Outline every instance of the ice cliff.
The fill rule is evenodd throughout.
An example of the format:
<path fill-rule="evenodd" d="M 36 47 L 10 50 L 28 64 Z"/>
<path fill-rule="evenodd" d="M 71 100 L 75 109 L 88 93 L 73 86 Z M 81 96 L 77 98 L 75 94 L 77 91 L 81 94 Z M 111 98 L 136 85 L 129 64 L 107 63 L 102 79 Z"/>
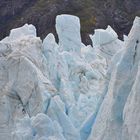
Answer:
<path fill-rule="evenodd" d="M 123 42 L 119 40 L 117 35 L 113 29 L 109 26 L 105 29 L 96 29 L 94 35 L 89 35 L 93 43 L 93 47 L 84 45 L 81 40 L 80 31 L 80 21 L 78 17 L 69 15 L 59 15 L 56 19 L 56 29 L 60 43 L 56 43 L 54 35 L 52 33 L 48 34 L 43 41 L 36 35 L 36 28 L 32 25 L 25 24 L 24 26 L 11 30 L 9 36 L 0 41 L 0 115 L 0 140 L 136 140 L 140 139 L 139 132 L 140 129 L 139 124 L 139 94 L 140 72 L 139 73 L 140 47 L 139 43 L 140 39 L 140 19 L 137 17 L 128 37 L 125 36 L 125 41 Z"/>
<path fill-rule="evenodd" d="M 139 105 L 140 101 L 139 98 L 139 94 L 140 90 L 138 85 L 140 84 L 139 70 L 140 58 L 140 43 L 139 45 L 140 37 L 140 18 L 136 17 L 132 28 L 129 34 L 128 38 L 125 42 L 124 47 L 125 47 L 123 51 L 117 53 L 112 60 L 112 63 L 115 63 L 114 67 L 112 67 L 110 81 L 108 86 L 108 90 L 104 100 L 99 111 L 91 134 L 89 140 L 94 140 L 92 139 L 99 140 L 138 140 L 140 139 L 139 130 L 140 130 L 139 123 Z"/>

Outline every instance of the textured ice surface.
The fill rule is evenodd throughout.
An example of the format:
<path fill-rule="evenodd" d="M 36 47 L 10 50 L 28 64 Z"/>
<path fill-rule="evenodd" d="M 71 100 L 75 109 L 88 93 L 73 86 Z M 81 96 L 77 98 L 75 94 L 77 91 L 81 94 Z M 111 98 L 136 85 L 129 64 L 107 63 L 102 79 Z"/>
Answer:
<path fill-rule="evenodd" d="M 26 24 L 24 26 L 14 29 L 13 28 L 10 32 L 10 35 L 2 40 L 4 42 L 8 42 L 18 40 L 21 38 L 23 38 L 25 36 L 32 36 L 36 37 L 36 29 L 33 25 L 29 24 L 30 25 Z"/>
<path fill-rule="evenodd" d="M 80 53 L 81 46 L 81 42 L 80 27 L 80 21 L 78 17 L 69 15 L 60 15 L 56 17 L 56 30 L 58 34 L 59 40 L 59 44 L 63 51 L 64 50 L 69 52 Z"/>
<path fill-rule="evenodd" d="M 1 41 L 0 42 L 0 127 L 0 140 L 88 140 L 116 140 L 136 140 L 140 139 L 138 134 L 139 130 L 139 103 L 139 55 L 139 41 L 140 19 L 136 18 L 134 25 L 128 37 L 125 37 L 125 43 L 119 40 L 117 35 L 109 25 L 106 30 L 98 29 L 91 38 L 93 42 L 93 47 L 84 45 L 81 41 L 80 30 L 80 21 L 78 17 L 69 15 L 59 15 L 56 19 L 56 29 L 60 43 L 56 43 L 54 35 L 50 32 L 42 42 L 36 35 L 36 30 L 34 26 L 27 24 L 19 28 L 11 30 L 10 35 Z M 134 116 L 136 120 L 132 120 Z M 134 129 L 136 133 L 132 133 Z"/>
<path fill-rule="evenodd" d="M 107 65 L 111 65 L 109 64 L 112 58 L 116 52 L 124 46 L 122 41 L 119 40 L 117 35 L 115 31 L 109 26 L 108 26 L 106 30 L 101 29 L 97 29 L 96 28 L 95 33 L 94 35 L 90 35 L 90 37 L 92 41 L 93 47 L 97 49 L 96 50 L 99 54 L 105 58 L 106 58 L 107 64 Z"/>
<path fill-rule="evenodd" d="M 93 45 L 97 46 L 95 45 L 101 45 L 109 43 L 117 39 L 118 37 L 115 31 L 109 26 L 105 29 L 107 30 L 101 29 L 97 29 L 96 28 L 95 33 L 92 37 L 92 35 L 90 36 L 93 42 Z"/>
<path fill-rule="evenodd" d="M 109 85 L 108 91 L 103 102 L 99 112 L 97 116 L 96 121 L 93 127 L 92 133 L 91 134 L 89 140 L 94 140 L 92 139 L 99 140 L 135 140 L 140 139 L 140 136 L 138 132 L 140 130 L 139 125 L 139 111 L 137 110 L 139 105 L 139 99 L 138 95 L 139 91 L 138 85 L 139 81 L 139 73 L 140 51 L 140 43 L 139 45 L 140 36 L 139 31 L 140 33 L 140 18 L 137 17 L 134 22 L 134 24 L 132 28 L 128 37 L 128 39 L 125 43 L 125 49 L 122 57 L 116 66 L 116 67 L 113 71 L 112 69 L 111 79 Z"/>

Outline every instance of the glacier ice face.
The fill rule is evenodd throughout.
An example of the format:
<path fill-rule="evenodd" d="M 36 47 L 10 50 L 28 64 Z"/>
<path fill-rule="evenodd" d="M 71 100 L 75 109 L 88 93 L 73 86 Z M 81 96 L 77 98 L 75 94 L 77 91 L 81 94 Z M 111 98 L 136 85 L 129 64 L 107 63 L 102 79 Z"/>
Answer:
<path fill-rule="evenodd" d="M 24 37 L 25 36 L 32 36 L 36 37 L 36 30 L 35 26 L 34 26 L 31 24 L 27 25 L 29 24 L 25 24 L 24 26 L 14 29 L 13 28 L 10 32 L 10 35 L 2 40 L 4 42 L 10 42 L 11 41 L 12 42 L 16 40 L 20 40 L 19 39 Z"/>
<path fill-rule="evenodd" d="M 89 140 L 95 139 L 96 140 L 113 140 L 111 139 L 120 140 L 135 140 L 140 138 L 138 132 L 139 128 L 138 126 L 139 114 L 136 110 L 138 109 L 138 101 L 135 97 L 138 92 L 139 92 L 139 88 L 137 87 L 139 75 L 139 71 L 140 51 L 140 47 L 139 43 L 140 37 L 139 33 L 140 29 L 140 18 L 137 17 L 134 22 L 133 26 L 128 37 L 128 39 L 125 44 L 125 50 L 121 59 L 118 63 L 116 69 L 113 70 L 111 75 L 111 79 L 109 85 L 108 92 L 103 102 L 99 112 L 97 116 L 95 124 L 93 127 L 93 131 L 90 136 Z M 137 113 L 137 117 L 135 116 Z"/>
<path fill-rule="evenodd" d="M 26 116 L 21 119 L 18 118 L 16 121 L 16 124 L 15 129 L 12 133 L 12 139 L 15 140 L 28 140 L 33 139 L 33 130 L 32 130 L 30 118 L 27 116 Z"/>
<path fill-rule="evenodd" d="M 81 43 L 80 26 L 80 21 L 78 17 L 69 15 L 58 15 L 56 18 L 56 29 L 59 39 L 59 44 L 62 50 L 67 51 L 69 51 L 80 54 L 81 47 Z"/>
<path fill-rule="evenodd" d="M 0 139 L 11 140 L 94 140 L 107 140 L 112 139 L 121 140 L 135 140 L 139 139 L 138 131 L 139 133 L 139 118 L 133 120 L 133 117 L 137 117 L 139 110 L 139 66 L 139 35 L 140 19 L 136 18 L 132 29 L 127 39 L 123 42 L 119 40 L 117 34 L 109 25 L 106 30 L 98 29 L 91 38 L 93 42 L 93 47 L 84 45 L 81 41 L 80 30 L 80 21 L 78 17 L 70 15 L 59 15 L 56 19 L 56 29 L 59 40 L 59 44 L 56 43 L 54 35 L 52 33 L 48 34 L 42 42 L 36 35 L 36 30 L 34 26 L 26 24 L 22 27 L 11 30 L 10 35 L 2 40 L 0 42 L 0 111 Z M 133 128 L 136 124 L 137 128 Z M 132 133 L 134 129 L 136 133 Z"/>
<path fill-rule="evenodd" d="M 41 97 L 44 97 L 41 95 L 45 93 L 45 92 L 50 94 L 53 95 L 56 91 L 55 87 L 50 82 L 45 75 L 47 69 L 46 68 L 46 61 L 45 57 L 42 52 L 42 44 L 40 39 L 34 36 L 28 36 L 28 35 L 20 38 L 11 42 L 12 41 L 9 41 L 1 42 L 1 54 L 0 63 L 1 67 L 0 72 L 1 72 L 0 76 L 1 81 L 0 79 L 1 87 L 0 85 L 2 103 L 5 106 L 1 106 L 0 113 L 8 117 L 0 116 L 1 123 L 0 138 L 3 139 L 3 138 L 8 139 L 12 139 L 10 134 L 12 133 L 17 118 L 21 118 L 22 119 L 27 113 L 30 117 L 37 114 L 40 112 L 44 112 L 44 108 L 45 100 Z"/>
<path fill-rule="evenodd" d="M 107 60 L 107 64 L 110 65 L 110 61 L 114 55 L 118 50 L 123 48 L 124 45 L 122 41 L 118 39 L 118 36 L 114 30 L 109 26 L 104 30 L 105 29 L 97 29 L 96 28 L 95 33 L 94 35 L 90 35 L 90 37 L 92 41 L 93 47 L 95 47 L 97 52 Z"/>
<path fill-rule="evenodd" d="M 118 37 L 118 36 L 114 30 L 109 26 L 105 29 L 107 30 L 101 29 L 97 29 L 95 30 L 95 34 L 92 36 L 91 34 L 90 36 L 93 42 L 94 47 L 95 46 L 107 44 L 117 39 Z"/>
<path fill-rule="evenodd" d="M 53 34 L 48 34 L 42 44 L 40 38 L 36 37 L 36 31 L 33 25 L 24 25 L 23 27 L 12 30 L 9 36 L 0 42 L 0 51 L 1 57 L 0 61 L 1 69 L 1 77 L 0 86 L 2 97 L 1 96 L 2 104 L 4 101 L 4 106 L 1 106 L 0 119 L 2 124 L 0 138 L 11 139 L 17 140 L 18 139 L 56 139 L 81 140 L 79 130 L 83 122 L 97 105 L 98 100 L 96 96 L 99 93 L 99 99 L 102 93 L 103 92 L 98 92 L 99 85 L 97 88 L 98 83 L 103 82 L 104 74 L 96 66 L 95 70 L 93 65 L 97 65 L 101 62 L 103 71 L 106 71 L 106 64 L 104 60 L 102 63 L 100 57 L 95 54 L 97 62 L 93 62 L 90 58 L 86 61 L 86 55 L 91 55 L 90 51 L 85 54 L 80 52 L 82 45 L 80 34 L 80 23 L 78 17 L 67 15 L 61 15 L 56 18 L 56 26 L 59 37 L 59 46 L 55 41 Z M 66 23 L 72 22 L 71 27 Z M 76 119 L 76 117 L 80 117 L 82 119 Z M 97 84 L 94 87 L 93 83 Z M 56 128 L 52 125 L 58 126 Z M 90 47 L 93 53 L 92 47 Z M 7 118 L 3 116 L 5 114 Z M 48 128 L 48 123 L 50 127 Z M 94 94 L 92 95 L 93 90 Z"/>
<path fill-rule="evenodd" d="M 62 129 L 57 122 L 53 121 L 46 115 L 41 113 L 42 114 L 37 114 L 37 116 L 32 118 L 31 123 L 32 121 L 32 126 L 34 129 L 34 133 L 36 133 L 35 138 L 36 140 L 40 139 L 44 139 L 42 137 L 46 138 L 55 137 L 57 140 L 60 139 L 64 140 L 64 138 L 62 134 Z"/>

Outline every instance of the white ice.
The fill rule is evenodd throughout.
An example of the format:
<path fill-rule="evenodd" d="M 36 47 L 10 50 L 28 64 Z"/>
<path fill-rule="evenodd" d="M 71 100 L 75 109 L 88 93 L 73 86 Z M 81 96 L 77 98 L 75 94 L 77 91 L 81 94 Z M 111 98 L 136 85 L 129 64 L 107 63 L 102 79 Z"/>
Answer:
<path fill-rule="evenodd" d="M 128 37 L 125 37 L 124 42 L 120 41 L 114 30 L 109 25 L 106 30 L 100 29 L 95 30 L 95 34 L 90 36 L 93 43 L 93 47 L 89 45 L 85 46 L 81 41 L 80 28 L 80 21 L 78 17 L 70 15 L 58 15 L 56 18 L 56 29 L 60 43 L 57 44 L 54 36 L 52 33 L 48 34 L 43 41 L 36 35 L 36 30 L 34 26 L 26 24 L 22 27 L 11 30 L 10 35 L 4 39 L 0 41 L 0 125 L 0 139 L 3 140 L 88 140 L 136 140 L 140 139 L 139 134 L 139 108 L 139 98 L 138 94 L 139 88 L 139 65 L 140 55 L 139 44 L 140 38 L 139 34 L 140 28 L 140 20 L 137 16 L 132 29 Z M 132 133 L 134 129 L 136 133 Z M 135 128 L 135 123 L 137 127 Z"/>

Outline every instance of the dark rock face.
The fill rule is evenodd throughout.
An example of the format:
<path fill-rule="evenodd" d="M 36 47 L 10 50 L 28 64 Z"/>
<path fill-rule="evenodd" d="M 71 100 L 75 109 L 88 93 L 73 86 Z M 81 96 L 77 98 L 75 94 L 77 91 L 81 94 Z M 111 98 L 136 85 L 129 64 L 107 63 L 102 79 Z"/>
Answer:
<path fill-rule="evenodd" d="M 72 14 L 80 17 L 81 21 L 81 30 L 83 42 L 87 44 L 91 43 L 89 37 L 87 36 L 91 33 L 93 33 L 94 29 L 99 28 L 106 28 L 107 24 L 111 25 L 118 34 L 121 39 L 123 35 L 123 34 L 127 34 L 131 27 L 135 16 L 140 16 L 140 0 L 85 0 L 31 0 L 1 0 L 0 3 L 0 40 L 4 37 L 9 33 L 10 29 L 20 26 L 21 26 L 26 23 L 31 23 L 35 25 L 38 31 L 38 35 L 44 38 L 47 34 L 51 32 L 55 34 L 56 36 L 54 25 L 55 27 L 55 19 L 56 15 L 61 14 Z"/>

